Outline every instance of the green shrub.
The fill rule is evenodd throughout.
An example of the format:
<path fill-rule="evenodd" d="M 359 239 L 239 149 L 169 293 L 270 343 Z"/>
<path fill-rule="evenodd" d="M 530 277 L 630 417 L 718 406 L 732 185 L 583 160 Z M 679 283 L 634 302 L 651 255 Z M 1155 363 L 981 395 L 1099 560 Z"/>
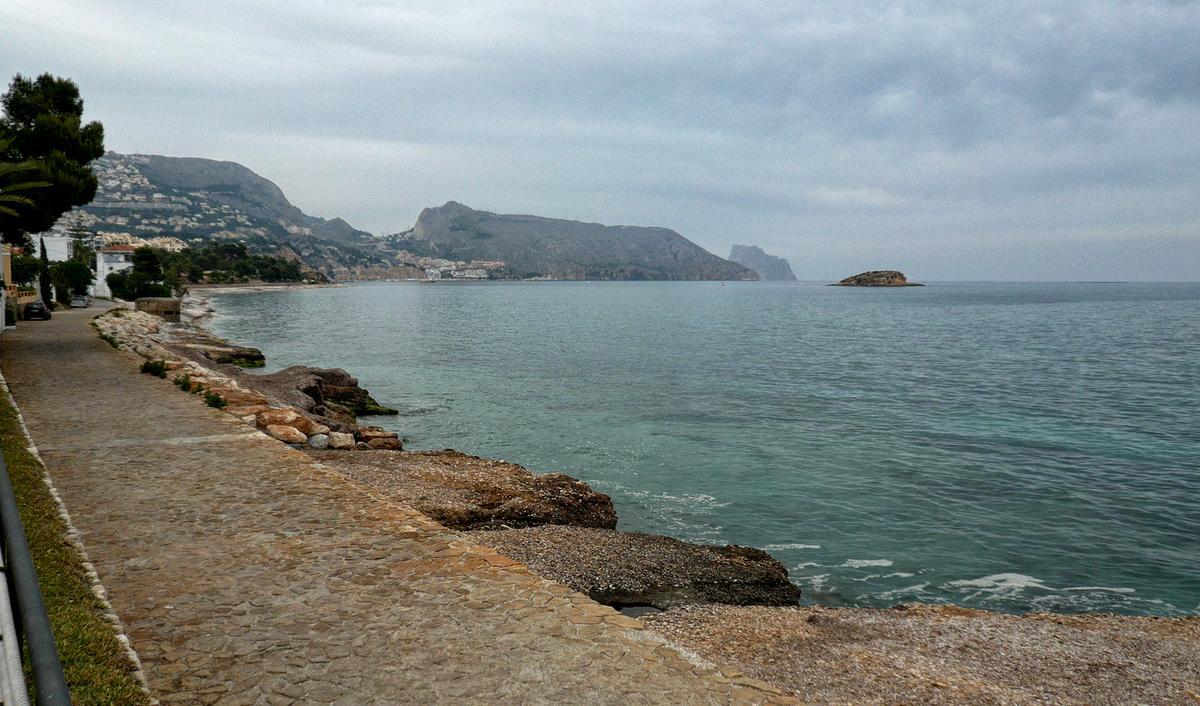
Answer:
<path fill-rule="evenodd" d="M 174 378 L 173 382 L 185 392 L 192 392 L 192 385 L 189 375 L 185 374 Z"/>
<path fill-rule="evenodd" d="M 211 392 L 207 392 L 205 395 L 205 401 L 208 406 L 221 409 L 227 406 L 227 401 L 217 393 Z"/>
<path fill-rule="evenodd" d="M 151 374 L 161 378 L 166 378 L 166 365 L 164 361 L 160 360 L 148 360 L 142 363 L 141 370 L 142 373 Z"/>
<path fill-rule="evenodd" d="M 114 348 L 119 348 L 119 340 L 110 334 L 101 332 L 98 336 Z"/>

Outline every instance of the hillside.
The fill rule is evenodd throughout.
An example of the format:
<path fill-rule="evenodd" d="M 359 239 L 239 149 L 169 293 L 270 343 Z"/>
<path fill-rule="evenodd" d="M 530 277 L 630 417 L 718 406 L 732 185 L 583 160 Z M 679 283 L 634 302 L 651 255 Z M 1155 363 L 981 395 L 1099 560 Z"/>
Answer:
<path fill-rule="evenodd" d="M 195 244 L 216 240 L 243 241 L 252 252 L 295 259 L 331 276 L 353 276 L 354 271 L 391 264 L 386 254 L 378 252 L 379 242 L 371 234 L 355 229 L 340 218 L 329 220 L 308 215 L 289 202 L 277 185 L 238 163 L 198 158 L 109 153 L 92 164 L 100 185 L 94 201 L 67 214 L 58 224 L 65 228 L 80 226 L 101 234 L 126 234 L 142 238 L 170 236 Z"/>
<path fill-rule="evenodd" d="M 713 255 L 669 228 L 613 226 L 525 215 L 502 215 L 473 209 L 453 201 L 443 206 L 423 209 L 412 229 L 387 237 L 395 247 L 419 256 L 459 261 L 496 263 L 491 276 L 517 278 L 540 277 L 574 280 L 743 280 L 758 278 L 752 270 Z"/>
<path fill-rule="evenodd" d="M 176 238 L 191 246 L 230 241 L 244 243 L 250 253 L 296 260 L 334 279 L 457 279 L 524 278 L 625 280 L 737 280 L 758 278 L 752 270 L 717 257 L 670 229 L 602 225 L 532 216 L 502 215 L 474 210 L 453 201 L 439 208 L 424 208 L 412 229 L 382 239 L 355 228 L 339 218 L 327 219 L 309 215 L 290 202 L 278 185 L 238 163 L 199 158 L 109 153 L 92 164 L 100 183 L 94 202 L 66 214 L 55 229 L 85 228 L 111 242 L 114 236 L 127 235 L 142 239 Z"/>
<path fill-rule="evenodd" d="M 757 246 L 736 245 L 732 246 L 730 255 L 728 259 L 754 270 L 765 281 L 797 281 L 787 260 L 781 257 L 769 255 Z"/>

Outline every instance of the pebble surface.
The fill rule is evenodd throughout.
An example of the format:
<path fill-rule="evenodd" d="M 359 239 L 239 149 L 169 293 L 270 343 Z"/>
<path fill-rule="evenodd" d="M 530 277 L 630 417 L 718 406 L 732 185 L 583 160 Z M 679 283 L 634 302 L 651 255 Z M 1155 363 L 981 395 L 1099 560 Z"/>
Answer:
<path fill-rule="evenodd" d="M 210 705 L 456 703 L 792 703 L 772 686 L 686 655 L 637 621 L 534 574 L 521 565 L 357 484 L 157 377 L 137 373 L 140 360 L 102 343 L 87 322 L 97 309 L 58 311 L 52 321 L 28 323 L 4 335 L 0 366 L 95 566 L 143 664 L 152 694 L 163 703 Z"/>
<path fill-rule="evenodd" d="M 697 606 L 675 609 L 643 617 L 649 629 L 708 659 L 740 669 L 808 702 L 836 704 L 1179 704 L 1200 703 L 1200 618 L 1173 619 L 1123 616 L 1042 614 L 1010 615 L 946 606 L 916 605 L 896 609 Z"/>

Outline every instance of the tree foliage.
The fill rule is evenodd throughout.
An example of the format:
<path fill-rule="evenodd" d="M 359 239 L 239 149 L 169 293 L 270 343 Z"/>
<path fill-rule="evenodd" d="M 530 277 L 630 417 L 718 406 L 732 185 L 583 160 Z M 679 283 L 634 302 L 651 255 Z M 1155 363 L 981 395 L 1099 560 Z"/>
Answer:
<path fill-rule="evenodd" d="M 242 243 L 210 243 L 204 247 L 174 252 L 146 247 L 138 248 L 133 255 L 133 268 L 128 271 L 112 273 L 106 277 L 106 282 L 115 296 L 128 300 L 146 296 L 170 296 L 172 292 L 181 293 L 188 284 L 258 281 L 273 282 L 292 282 L 323 277 L 318 274 L 305 270 L 300 262 L 270 255 L 251 255 Z"/>
<path fill-rule="evenodd" d="M 132 270 L 110 273 L 105 279 L 107 285 L 114 296 L 126 300 L 133 300 L 143 297 L 169 297 L 172 293 L 171 288 L 162 281 L 164 276 L 159 257 L 159 251 L 148 247 L 141 247 L 134 251 Z"/>
<path fill-rule="evenodd" d="M 32 168 L 26 177 L 45 183 L 45 187 L 26 191 L 19 195 L 33 203 L 23 208 L 11 209 L 13 213 L 0 212 L 0 233 L 6 243 L 27 244 L 27 234 L 47 231 L 61 215 L 75 206 L 86 204 L 94 197 L 98 184 L 89 164 L 104 153 L 103 128 L 99 122 L 82 123 L 83 103 L 76 83 L 47 73 L 32 79 L 16 75 L 8 90 L 0 99 L 4 115 L 0 119 L 0 139 L 7 143 L 4 153 L 0 153 L 0 160 L 27 164 Z"/>
<path fill-rule="evenodd" d="M 39 288 L 41 301 L 49 308 L 52 304 L 51 289 L 51 283 L 49 269 L 49 262 L 45 245 L 44 239 L 40 239 L 39 278 Z"/>
<path fill-rule="evenodd" d="M 69 303 L 71 296 L 77 294 L 86 294 L 88 288 L 94 280 L 94 275 L 91 269 L 82 262 L 74 259 L 55 263 L 50 266 L 50 278 L 54 286 L 59 302 Z"/>
<path fill-rule="evenodd" d="M 11 265 L 13 283 L 19 285 L 30 285 L 38 279 L 42 266 L 39 258 L 30 255 L 18 254 L 12 256 Z"/>
<path fill-rule="evenodd" d="M 314 273 L 306 271 L 300 262 L 270 255 L 252 255 L 242 243 L 210 243 L 202 248 L 188 249 L 177 253 L 165 252 L 160 253 L 163 267 L 169 282 L 173 276 L 181 283 L 259 281 L 273 282 L 300 281 L 319 276 Z"/>
<path fill-rule="evenodd" d="M 3 157 L 10 152 L 12 140 L 7 138 L 0 138 L 0 217 L 19 218 L 22 212 L 35 206 L 31 191 L 49 185 L 45 183 L 30 179 L 30 174 L 36 171 L 36 167 L 33 163 L 12 161 Z"/>

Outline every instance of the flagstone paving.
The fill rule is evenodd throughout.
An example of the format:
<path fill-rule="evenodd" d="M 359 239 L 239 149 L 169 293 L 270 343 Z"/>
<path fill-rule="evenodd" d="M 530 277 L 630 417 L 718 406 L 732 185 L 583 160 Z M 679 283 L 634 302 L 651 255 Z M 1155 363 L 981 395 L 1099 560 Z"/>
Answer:
<path fill-rule="evenodd" d="M 524 566 L 350 482 L 304 455 L 177 390 L 169 381 L 137 373 L 137 360 L 104 344 L 88 324 L 93 309 L 57 312 L 50 322 L 27 322 L 0 337 L 0 364 L 49 471 L 140 657 L 153 695 L 165 703 L 207 704 L 378 703 L 755 703 L 788 701 L 765 685 L 734 672 L 691 661 L 632 619 L 529 572 Z"/>

